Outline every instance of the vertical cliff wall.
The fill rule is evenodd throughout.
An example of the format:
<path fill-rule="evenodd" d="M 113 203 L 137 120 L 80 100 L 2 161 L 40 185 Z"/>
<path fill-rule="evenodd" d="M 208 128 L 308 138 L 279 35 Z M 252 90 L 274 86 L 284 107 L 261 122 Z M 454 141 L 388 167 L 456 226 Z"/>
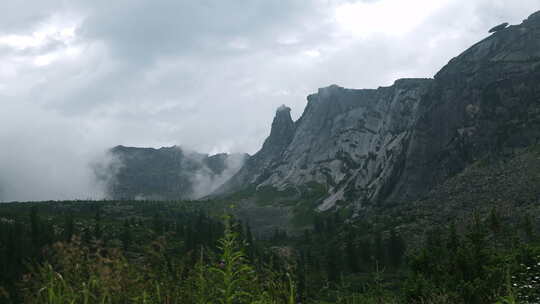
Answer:
<path fill-rule="evenodd" d="M 411 200 L 417 198 L 476 160 L 491 154 L 501 154 L 536 142 L 540 137 L 540 12 L 532 15 L 520 25 L 514 25 L 497 31 L 452 60 L 432 79 L 400 79 L 391 86 L 368 90 L 345 89 L 335 85 L 320 89 L 317 93 L 309 96 L 307 105 L 300 119 L 294 123 L 290 117 L 290 109 L 282 107 L 277 111 L 270 135 L 259 152 L 250 158 L 241 170 L 215 193 L 230 193 L 248 187 L 271 187 L 283 192 L 312 182 L 326 186 L 326 194 L 318 203 L 318 210 L 327 210 L 341 202 L 351 203 L 359 209 L 368 204 Z"/>

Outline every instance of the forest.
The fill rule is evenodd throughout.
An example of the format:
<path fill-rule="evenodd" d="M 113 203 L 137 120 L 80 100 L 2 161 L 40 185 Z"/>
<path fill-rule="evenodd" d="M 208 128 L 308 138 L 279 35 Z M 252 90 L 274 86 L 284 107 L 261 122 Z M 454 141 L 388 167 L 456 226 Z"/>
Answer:
<path fill-rule="evenodd" d="M 425 235 L 415 238 L 403 233 L 395 223 L 373 220 L 344 220 L 336 213 L 321 213 L 314 217 L 312 227 L 301 234 L 289 235 L 287 231 L 277 229 L 270 235 L 258 235 L 248 221 L 242 221 L 235 217 L 233 207 L 217 207 L 212 202 L 96 201 L 66 201 L 62 202 L 10 203 L 0 204 L 0 303 L 228 303 L 540 303 L 540 244 L 537 232 L 528 214 L 512 222 L 503 221 L 494 208 L 487 217 L 473 212 L 464 228 L 452 223 L 444 227 L 427 227 Z"/>

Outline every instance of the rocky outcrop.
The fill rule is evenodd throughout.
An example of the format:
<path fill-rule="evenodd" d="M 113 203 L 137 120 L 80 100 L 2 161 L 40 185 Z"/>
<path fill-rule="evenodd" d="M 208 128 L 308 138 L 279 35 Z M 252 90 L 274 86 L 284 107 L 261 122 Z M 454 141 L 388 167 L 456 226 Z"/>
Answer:
<path fill-rule="evenodd" d="M 413 128 L 407 154 L 407 159 L 401 179 L 393 192 L 392 200 L 416 197 L 455 174 L 462 171 L 468 164 L 488 154 L 499 154 L 535 143 L 540 137 L 540 13 L 535 13 L 520 25 L 511 26 L 504 30 L 493 34 L 450 61 L 435 77 L 433 86 L 420 105 L 421 115 Z"/>
<path fill-rule="evenodd" d="M 224 186 L 236 190 L 246 185 L 269 186 L 281 190 L 312 182 L 328 185 L 328 196 L 318 207 L 323 210 L 330 208 L 339 200 L 348 201 L 352 200 L 366 201 L 387 195 L 387 190 L 405 159 L 404 155 L 410 135 L 410 131 L 418 116 L 418 106 L 421 99 L 427 93 L 433 81 L 429 79 L 403 79 L 397 81 L 394 85 L 373 90 L 357 90 L 347 89 L 334 85 L 321 89 L 315 94 L 308 96 L 308 104 L 301 118 L 293 125 L 288 108 L 286 114 L 278 110 L 273 125 L 271 134 L 260 151 L 247 161 L 245 166 Z M 275 134 L 281 134 L 279 142 L 275 138 Z"/>
<path fill-rule="evenodd" d="M 219 193 L 227 193 L 247 187 L 272 187 L 281 191 L 311 183 L 324 184 L 327 188 L 327 195 L 318 202 L 318 210 L 327 210 L 342 202 L 350 203 L 358 209 L 373 203 L 385 203 L 417 199 L 434 187 L 462 170 L 469 164 L 487 155 L 506 153 L 513 149 L 529 145 L 540 139 L 540 12 L 532 15 L 520 25 L 513 25 L 494 33 L 449 62 L 433 79 L 404 79 L 396 81 L 392 86 L 369 90 L 346 89 L 335 85 L 320 89 L 317 93 L 309 96 L 307 105 L 300 119 L 293 123 L 287 108 L 280 108 L 276 114 L 270 135 L 260 151 L 247 161 L 244 167 L 220 189 Z"/>
<path fill-rule="evenodd" d="M 404 146 L 409 136 L 408 132 L 415 120 L 419 101 L 431 85 L 431 80 L 421 80 L 405 79 L 396 82 L 393 86 L 374 90 L 352 90 L 339 87 L 335 85 L 319 90 L 319 93 L 308 96 L 308 104 L 304 113 L 297 123 L 297 130 L 291 143 L 284 153 L 279 163 L 275 164 L 271 174 L 260 185 L 273 186 L 283 190 L 292 185 L 298 185 L 314 182 L 327 185 L 329 195 L 318 207 L 323 210 L 330 208 L 340 200 L 346 201 L 355 200 L 362 201 L 375 199 L 384 193 L 384 186 L 390 183 L 395 173 L 394 165 L 402 162 Z"/>
<path fill-rule="evenodd" d="M 105 175 L 102 171 L 100 176 L 112 176 L 108 181 L 108 196 L 113 199 L 126 199 L 171 200 L 199 198 L 208 194 L 213 191 L 238 171 L 248 155 L 238 154 L 229 155 L 225 154 L 209 155 L 184 150 L 178 146 L 160 148 L 160 149 L 117 146 L 109 151 L 114 159 L 111 166 L 102 170 L 109 170 Z"/>
<path fill-rule="evenodd" d="M 290 108 L 283 105 L 277 109 L 272 125 L 270 134 L 263 144 L 261 150 L 251 157 L 248 158 L 238 173 L 221 187 L 216 190 L 214 194 L 220 194 L 229 193 L 243 188 L 247 185 L 256 184 L 266 179 L 266 175 L 270 173 L 272 169 L 272 165 L 278 163 L 282 157 L 285 150 L 289 145 L 295 133 L 295 124 L 292 119 L 290 113 Z"/>
<path fill-rule="evenodd" d="M 510 24 L 506 22 L 501 24 L 500 24 L 494 27 L 489 30 L 489 33 L 492 33 L 500 31 L 506 28 L 506 27 Z"/>

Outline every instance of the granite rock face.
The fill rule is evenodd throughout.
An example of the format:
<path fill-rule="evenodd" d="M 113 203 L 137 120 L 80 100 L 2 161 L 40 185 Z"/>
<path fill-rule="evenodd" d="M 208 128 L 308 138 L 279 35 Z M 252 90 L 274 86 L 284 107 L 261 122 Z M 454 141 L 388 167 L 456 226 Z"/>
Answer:
<path fill-rule="evenodd" d="M 391 86 L 368 90 L 347 89 L 334 85 L 324 88 L 309 96 L 307 105 L 300 119 L 295 122 L 291 120 L 288 108 L 282 107 L 277 111 L 270 135 L 259 152 L 247 160 L 243 168 L 215 193 L 229 193 L 249 186 L 257 188 L 268 186 L 282 191 L 310 183 L 326 184 L 328 194 L 318 202 L 318 210 L 327 210 L 344 201 L 358 209 L 370 204 L 414 200 L 477 160 L 488 155 L 501 154 L 535 143 L 540 137 L 540 12 L 532 15 L 521 24 L 510 26 L 493 34 L 450 61 L 433 79 L 400 79 Z"/>
<path fill-rule="evenodd" d="M 490 154 L 499 154 L 535 143 L 540 137 L 540 13 L 535 13 L 520 25 L 511 26 L 504 30 L 495 33 L 472 47 L 454 59 L 435 76 L 433 88 L 421 103 L 419 119 L 412 130 L 412 134 L 408 149 L 408 159 L 403 171 L 403 177 L 395 188 L 393 198 L 397 200 L 399 196 L 416 197 L 434 185 L 461 171 L 470 163 Z"/>
<path fill-rule="evenodd" d="M 223 186 L 216 190 L 214 194 L 220 194 L 233 192 L 241 189 L 248 185 L 257 183 L 265 179 L 265 175 L 271 171 L 274 164 L 278 163 L 282 157 L 285 150 L 290 144 L 295 134 L 295 124 L 292 119 L 290 114 L 291 108 L 284 106 L 277 109 L 273 122 L 270 135 L 265 141 L 260 151 L 248 158 L 239 172 L 226 182 Z"/>
<path fill-rule="evenodd" d="M 489 30 L 489 33 L 492 33 L 503 30 L 504 29 L 510 24 L 506 22 L 501 24 L 500 24 L 494 27 Z"/>

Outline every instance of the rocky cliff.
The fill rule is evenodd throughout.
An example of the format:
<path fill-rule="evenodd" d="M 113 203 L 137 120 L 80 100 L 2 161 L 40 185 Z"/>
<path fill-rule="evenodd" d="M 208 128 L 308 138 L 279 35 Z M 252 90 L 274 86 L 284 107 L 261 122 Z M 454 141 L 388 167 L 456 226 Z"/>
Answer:
<path fill-rule="evenodd" d="M 521 24 L 502 28 L 453 59 L 432 79 L 400 79 L 391 86 L 368 90 L 347 89 L 333 85 L 307 97 L 308 102 L 303 114 L 296 122 L 292 121 L 288 108 L 283 106 L 277 111 L 270 135 L 259 152 L 250 158 L 239 172 L 215 193 L 229 193 L 250 187 L 254 189 L 269 189 L 290 193 L 301 192 L 302 185 L 315 184 L 324 185 L 326 193 L 315 202 L 318 210 L 327 210 L 344 202 L 357 210 L 374 203 L 391 203 L 418 198 L 480 158 L 501 155 L 534 143 L 540 138 L 540 12 L 532 15 Z"/>
<path fill-rule="evenodd" d="M 160 148 L 160 149 L 117 146 L 109 151 L 114 160 L 110 167 L 104 169 L 109 171 L 102 175 L 110 176 L 108 183 L 108 196 L 113 199 L 146 199 L 155 200 L 170 199 L 174 200 L 183 199 L 195 199 L 207 195 L 229 179 L 240 168 L 247 156 L 243 154 L 224 154 L 210 155 L 184 150 L 178 146 Z"/>

